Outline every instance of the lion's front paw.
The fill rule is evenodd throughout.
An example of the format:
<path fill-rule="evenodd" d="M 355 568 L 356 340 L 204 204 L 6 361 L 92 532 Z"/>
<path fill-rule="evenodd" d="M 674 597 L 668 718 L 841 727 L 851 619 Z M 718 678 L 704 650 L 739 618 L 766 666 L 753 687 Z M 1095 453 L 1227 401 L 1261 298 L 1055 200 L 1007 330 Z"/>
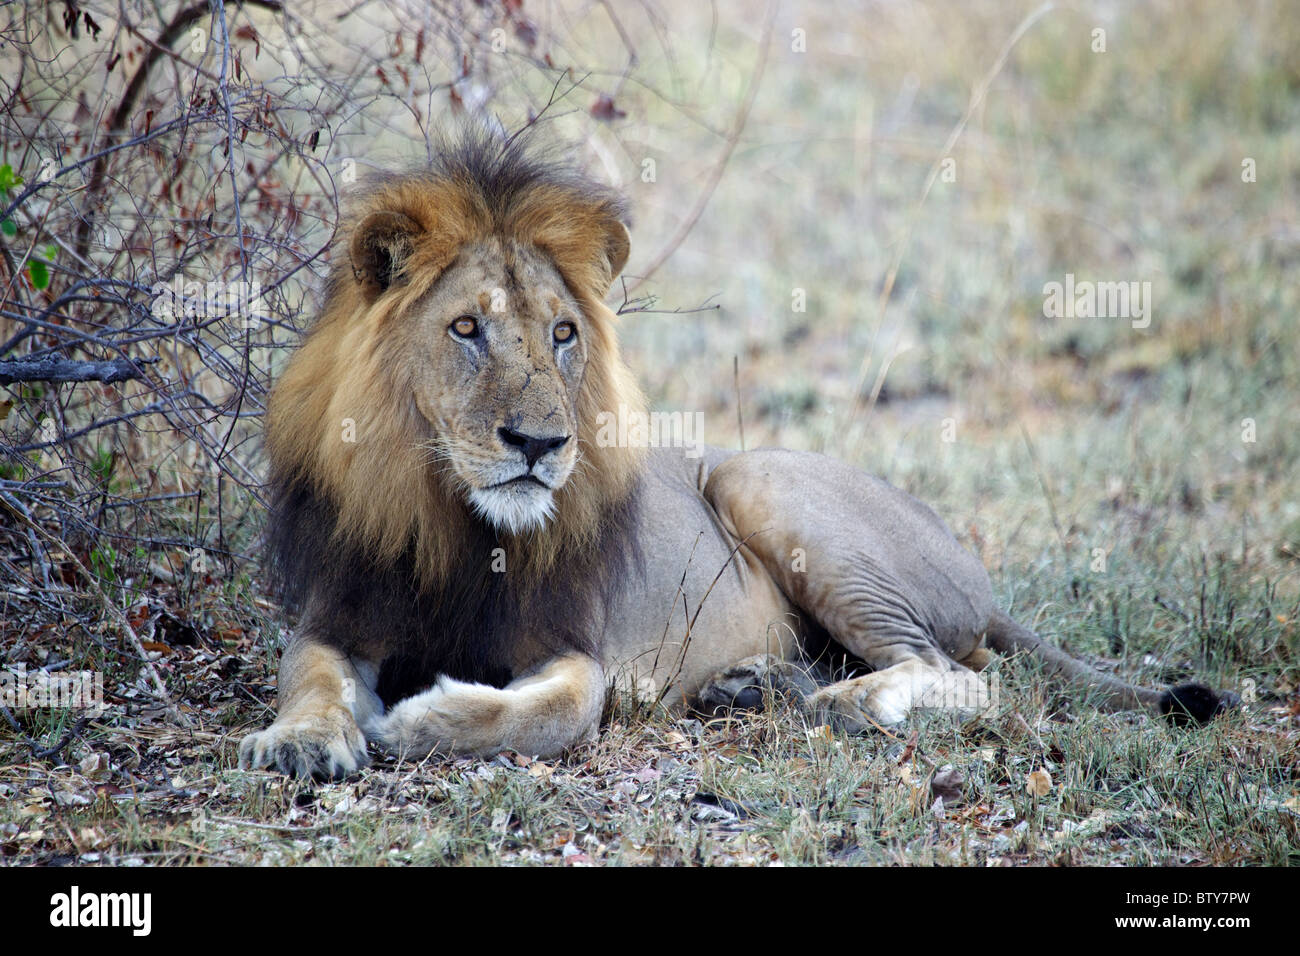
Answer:
<path fill-rule="evenodd" d="M 240 768 L 245 769 L 277 768 L 283 773 L 301 778 L 341 779 L 369 764 L 365 739 L 349 712 L 324 716 L 317 715 L 279 719 L 265 730 L 249 734 L 240 743 Z"/>

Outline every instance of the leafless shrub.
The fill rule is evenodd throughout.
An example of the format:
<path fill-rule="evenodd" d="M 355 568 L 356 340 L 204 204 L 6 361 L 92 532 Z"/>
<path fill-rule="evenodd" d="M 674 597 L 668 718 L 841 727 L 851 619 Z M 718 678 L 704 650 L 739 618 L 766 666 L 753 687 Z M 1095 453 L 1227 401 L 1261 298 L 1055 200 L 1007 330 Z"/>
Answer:
<path fill-rule="evenodd" d="M 228 572 L 253 550 L 259 520 L 260 418 L 277 363 L 307 324 L 339 219 L 340 196 L 387 147 L 431 141 L 448 113 L 473 113 L 492 122 L 500 109 L 514 126 L 573 113 L 590 125 L 621 118 L 617 103 L 637 57 L 630 46 L 588 70 L 557 62 L 567 45 L 531 19 L 519 1 L 283 4 L 277 0 L 14 4 L 0 10 L 0 261 L 0 556 L 7 578 L 55 596 L 89 572 L 110 595 L 123 583 Z M 0 614 L 0 631 L 16 623 Z"/>

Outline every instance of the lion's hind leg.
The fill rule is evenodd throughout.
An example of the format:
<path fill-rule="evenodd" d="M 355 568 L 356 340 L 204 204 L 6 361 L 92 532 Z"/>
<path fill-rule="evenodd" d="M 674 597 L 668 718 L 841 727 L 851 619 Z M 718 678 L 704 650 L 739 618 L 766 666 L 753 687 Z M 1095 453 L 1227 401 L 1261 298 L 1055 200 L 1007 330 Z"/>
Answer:
<path fill-rule="evenodd" d="M 986 680 L 964 666 L 927 663 L 922 657 L 901 653 L 898 662 L 865 675 L 837 680 L 831 679 L 825 669 L 767 654 L 749 657 L 713 675 L 698 692 L 697 710 L 710 715 L 763 708 L 768 693 L 773 693 L 795 704 L 814 723 L 831 725 L 846 733 L 861 733 L 898 724 L 915 710 L 948 710 L 967 717 L 984 711 L 994 702 Z"/>
<path fill-rule="evenodd" d="M 847 733 L 863 733 L 901 723 L 911 712 L 919 710 L 945 710 L 967 716 L 987 710 L 993 700 L 987 683 L 977 674 L 964 668 L 934 667 L 918 657 L 909 657 L 899 663 L 863 676 L 843 680 L 823 688 L 806 699 L 804 705 L 811 718 L 821 723 L 828 723 Z"/>
<path fill-rule="evenodd" d="M 852 730 L 897 723 L 914 707 L 958 705 L 960 709 L 983 709 L 988 695 L 981 679 L 958 661 L 978 662 L 978 651 L 992 612 L 992 591 L 981 563 L 963 549 L 933 511 L 889 484 L 821 455 L 762 449 L 733 456 L 712 470 L 704 492 L 726 529 L 759 560 L 785 594 L 837 644 L 873 672 L 820 689 L 808 697 L 809 708 Z"/>
<path fill-rule="evenodd" d="M 756 710 L 761 708 L 769 691 L 801 703 L 813 694 L 821 684 L 810 669 L 798 661 L 787 660 L 773 654 L 759 654 L 744 659 L 716 673 L 706 681 L 697 694 L 696 709 L 705 714 L 720 714 L 735 710 Z"/>

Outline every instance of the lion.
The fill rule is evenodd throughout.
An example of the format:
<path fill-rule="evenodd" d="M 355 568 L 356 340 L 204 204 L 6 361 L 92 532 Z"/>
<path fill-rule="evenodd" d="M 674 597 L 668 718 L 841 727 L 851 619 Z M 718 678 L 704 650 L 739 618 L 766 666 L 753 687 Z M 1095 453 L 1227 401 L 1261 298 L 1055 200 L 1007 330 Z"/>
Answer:
<path fill-rule="evenodd" d="M 630 257 L 626 210 L 622 197 L 516 139 L 469 132 L 445 146 L 429 169 L 379 178 L 357 201 L 316 322 L 272 389 L 267 412 L 271 570 L 286 605 L 301 617 L 280 663 L 278 717 L 240 742 L 240 766 L 332 779 L 368 764 L 368 741 L 403 756 L 519 754 L 550 758 L 596 735 L 609 689 L 616 684 L 660 705 L 706 712 L 758 706 L 768 688 L 790 693 L 811 716 L 851 733 L 897 725 L 919 706 L 984 707 L 989 689 L 978 672 L 989 652 L 1028 652 L 1103 708 L 1140 709 L 1202 723 L 1231 703 L 1200 684 L 1151 691 L 1098 672 L 1043 641 L 996 606 L 987 572 L 929 507 L 886 482 L 826 456 L 789 450 L 657 446 L 609 426 L 610 415 L 643 416 L 647 405 L 618 348 L 616 314 L 603 302 Z"/>

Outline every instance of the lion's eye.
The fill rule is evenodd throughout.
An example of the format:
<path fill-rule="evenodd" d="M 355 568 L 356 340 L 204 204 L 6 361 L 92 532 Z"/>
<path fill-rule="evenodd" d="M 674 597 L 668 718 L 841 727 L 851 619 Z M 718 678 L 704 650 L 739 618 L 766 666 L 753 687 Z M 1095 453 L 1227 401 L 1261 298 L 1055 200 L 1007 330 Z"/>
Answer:
<path fill-rule="evenodd" d="M 477 319 L 471 316 L 466 315 L 458 318 L 452 323 L 451 329 L 458 336 L 464 338 L 473 338 L 478 334 L 479 328 Z"/>
<path fill-rule="evenodd" d="M 565 321 L 558 324 L 553 331 L 554 340 L 558 343 L 565 343 L 570 341 L 576 334 L 576 328 L 573 323 Z"/>

